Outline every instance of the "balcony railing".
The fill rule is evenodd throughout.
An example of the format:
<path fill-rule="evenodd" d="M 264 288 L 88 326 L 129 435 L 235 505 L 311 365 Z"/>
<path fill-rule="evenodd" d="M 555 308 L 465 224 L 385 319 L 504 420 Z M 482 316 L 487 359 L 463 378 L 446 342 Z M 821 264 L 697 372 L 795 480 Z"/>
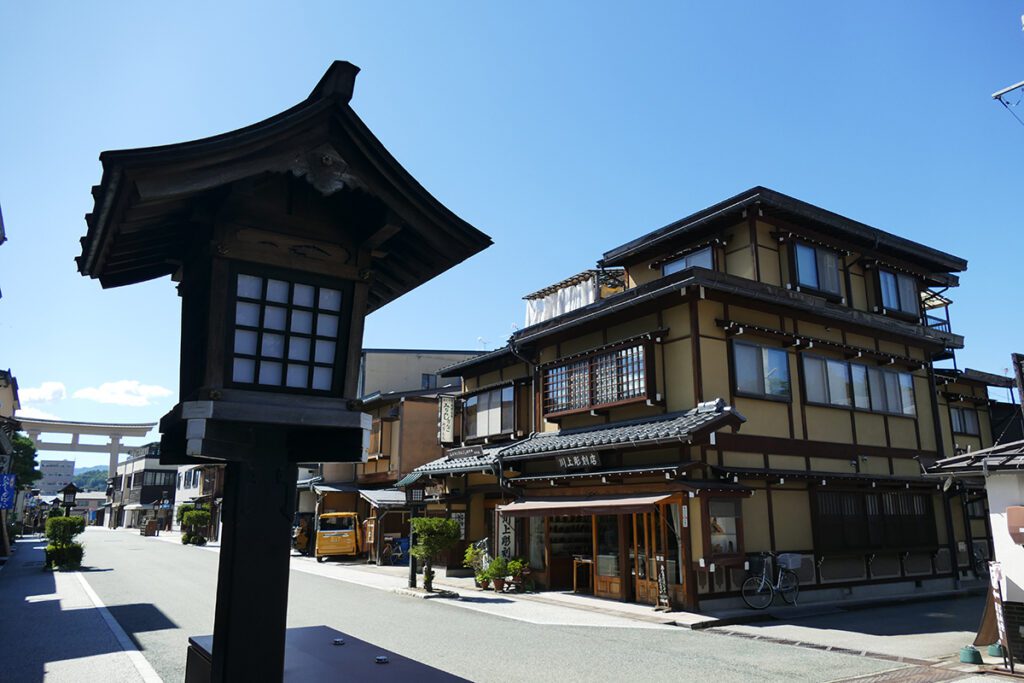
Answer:
<path fill-rule="evenodd" d="M 943 332 L 950 333 L 951 331 L 949 321 L 943 318 L 927 314 L 925 316 L 925 323 L 927 327 Z"/>

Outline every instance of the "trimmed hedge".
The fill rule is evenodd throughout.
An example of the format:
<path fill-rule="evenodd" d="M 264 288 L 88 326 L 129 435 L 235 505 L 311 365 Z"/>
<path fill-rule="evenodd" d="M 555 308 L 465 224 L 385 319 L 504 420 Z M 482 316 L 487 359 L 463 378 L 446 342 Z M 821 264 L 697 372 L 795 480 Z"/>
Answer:
<path fill-rule="evenodd" d="M 46 520 L 45 529 L 45 537 L 50 540 L 52 545 L 60 547 L 67 546 L 73 543 L 74 537 L 82 533 L 85 527 L 85 521 L 83 517 L 71 516 L 73 517 L 61 516 L 59 517 L 51 517 Z"/>
<path fill-rule="evenodd" d="M 80 568 L 84 554 L 84 548 L 82 544 L 76 542 L 72 542 L 64 546 L 58 546 L 51 544 L 46 546 L 45 551 L 45 563 L 47 568 L 66 570 L 70 569 L 73 570 Z"/>
<path fill-rule="evenodd" d="M 183 528 L 182 541 L 183 544 L 192 544 L 200 546 L 205 545 L 207 541 L 206 536 L 206 532 L 210 524 L 211 519 L 211 515 L 209 511 L 201 509 L 194 509 L 186 512 L 182 517 L 182 524 Z"/>

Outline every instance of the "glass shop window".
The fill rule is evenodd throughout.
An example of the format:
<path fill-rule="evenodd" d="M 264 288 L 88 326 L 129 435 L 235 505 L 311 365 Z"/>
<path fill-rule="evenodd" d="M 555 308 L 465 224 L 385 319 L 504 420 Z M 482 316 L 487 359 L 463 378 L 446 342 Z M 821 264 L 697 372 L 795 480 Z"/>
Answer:
<path fill-rule="evenodd" d="M 737 500 L 719 500 L 710 500 L 708 505 L 709 511 L 710 542 L 712 555 L 731 555 L 743 552 L 740 546 L 739 532 L 741 513 L 741 503 Z"/>
<path fill-rule="evenodd" d="M 545 517 L 529 517 L 529 563 L 531 568 L 535 570 L 545 570 Z"/>
<path fill-rule="evenodd" d="M 607 515 L 605 516 L 597 516 L 597 553 L 596 573 L 601 576 L 616 577 L 620 576 L 619 539 L 619 517 Z"/>

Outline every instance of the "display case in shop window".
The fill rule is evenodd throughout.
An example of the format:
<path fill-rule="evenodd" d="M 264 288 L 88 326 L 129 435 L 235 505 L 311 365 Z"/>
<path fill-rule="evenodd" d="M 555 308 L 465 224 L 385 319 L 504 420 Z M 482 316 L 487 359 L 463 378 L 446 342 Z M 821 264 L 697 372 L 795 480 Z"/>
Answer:
<path fill-rule="evenodd" d="M 552 517 L 549 522 L 549 539 L 552 556 L 571 556 L 576 555 L 591 556 L 593 551 L 592 530 L 591 518 L 580 516 Z"/>

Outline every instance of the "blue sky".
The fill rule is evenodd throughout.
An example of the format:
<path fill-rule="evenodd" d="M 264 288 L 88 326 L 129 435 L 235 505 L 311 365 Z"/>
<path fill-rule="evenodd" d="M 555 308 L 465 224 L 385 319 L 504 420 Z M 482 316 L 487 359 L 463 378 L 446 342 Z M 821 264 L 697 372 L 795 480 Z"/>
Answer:
<path fill-rule="evenodd" d="M 887 230 L 969 259 L 952 311 L 954 329 L 968 337 L 960 365 L 1002 373 L 1011 351 L 1023 351 L 1021 316 L 1005 303 L 1019 278 L 1023 129 L 989 94 L 1024 77 L 1023 3 L 887 2 L 843 3 L 426 3 L 69 3 L 0 4 L 0 201 L 10 241 L 0 248 L 0 365 L 14 369 L 30 410 L 64 419 L 140 422 L 156 420 L 176 402 L 180 307 L 169 278 L 106 292 L 74 267 L 102 151 L 183 141 L 235 129 L 272 115 L 304 98 L 332 59 L 346 59 L 361 67 L 352 106 L 400 162 L 445 205 L 494 238 L 495 246 L 370 317 L 365 346 L 475 348 L 499 346 L 523 319 L 522 295 L 591 266 L 603 251 L 753 185 L 762 184 Z M 79 456 L 79 465 L 101 463 L 103 456 Z"/>

